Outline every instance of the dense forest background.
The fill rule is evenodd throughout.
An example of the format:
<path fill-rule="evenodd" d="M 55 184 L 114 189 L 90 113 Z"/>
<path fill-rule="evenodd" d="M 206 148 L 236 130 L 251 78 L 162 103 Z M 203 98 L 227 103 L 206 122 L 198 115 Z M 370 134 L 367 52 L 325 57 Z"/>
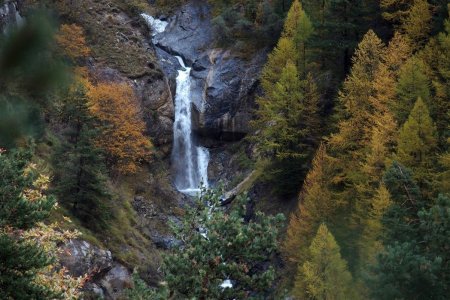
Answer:
<path fill-rule="evenodd" d="M 78 237 L 102 247 L 108 247 L 128 269 L 136 268 L 134 280 L 121 297 L 128 299 L 281 299 L 288 296 L 297 299 L 446 299 L 450 293 L 450 30 L 449 5 L 447 0 L 325 0 L 321 1 L 257 0 L 210 0 L 214 30 L 221 37 L 216 46 L 227 48 L 238 56 L 249 60 L 258 49 L 267 49 L 268 57 L 259 79 L 260 87 L 251 124 L 252 133 L 239 143 L 251 150 L 252 155 L 244 154 L 242 168 L 251 169 L 253 175 L 244 192 L 256 186 L 266 195 L 254 200 L 243 192 L 225 208 L 221 203 L 224 192 L 220 189 L 205 191 L 188 206 L 175 208 L 179 222 L 161 225 L 183 244 L 159 253 L 139 229 L 139 220 L 128 199 L 149 192 L 138 183 L 145 174 L 156 174 L 158 189 L 169 190 L 169 183 L 161 179 L 168 171 L 163 152 L 150 138 L 136 91 L 128 83 L 103 80 L 92 66 L 99 61 L 133 79 L 143 75 L 158 79 L 161 75 L 155 55 L 135 46 L 136 35 L 123 36 L 127 47 L 121 47 L 117 33 L 126 26 L 105 17 L 108 27 L 98 23 L 95 16 L 109 14 L 117 10 L 133 16 L 145 12 L 155 15 L 168 15 L 187 1 L 158 0 L 151 5 L 146 1 L 90 1 L 88 10 L 81 1 L 25 1 L 21 4 L 26 23 L 6 29 L 0 40 L 0 299 L 72 299 L 92 297 L 82 290 L 91 276 L 71 276 L 59 263 L 60 246 Z M 161 197 L 161 206 L 177 206 Z M 145 270 L 158 270 L 157 281 Z"/>

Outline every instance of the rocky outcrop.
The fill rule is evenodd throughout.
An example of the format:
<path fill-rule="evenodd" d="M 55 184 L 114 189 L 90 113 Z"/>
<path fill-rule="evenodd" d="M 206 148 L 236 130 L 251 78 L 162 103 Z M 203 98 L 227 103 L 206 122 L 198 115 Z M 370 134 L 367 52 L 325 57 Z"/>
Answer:
<path fill-rule="evenodd" d="M 194 131 L 200 136 L 215 140 L 239 140 L 249 132 L 249 124 L 254 106 L 254 99 L 259 87 L 258 77 L 266 58 L 266 51 L 262 50 L 254 54 L 250 60 L 243 59 L 229 50 L 216 47 L 218 38 L 214 34 L 210 9 L 205 1 L 190 1 L 179 9 L 174 15 L 168 19 L 169 24 L 164 32 L 155 36 L 153 40 L 156 47 L 161 66 L 173 87 L 179 64 L 169 57 L 173 55 L 181 56 L 192 69 L 191 73 L 192 81 L 191 87 L 195 105 L 193 112 Z"/>
<path fill-rule="evenodd" d="M 123 295 L 123 291 L 128 288 L 131 288 L 133 284 L 131 275 L 127 268 L 117 263 L 115 263 L 111 269 L 99 280 L 99 284 L 104 294 L 105 299 L 120 299 Z"/>
<path fill-rule="evenodd" d="M 112 255 L 110 251 L 101 249 L 83 240 L 70 240 L 64 247 L 60 259 L 61 264 L 68 269 L 71 275 L 78 277 L 85 274 L 102 273 L 112 268 L 113 263 Z"/>
<path fill-rule="evenodd" d="M 132 287 L 132 279 L 131 274 L 128 269 L 114 260 L 110 251 L 101 249 L 83 240 L 70 240 L 62 249 L 59 260 L 62 266 L 64 266 L 72 276 L 78 277 L 86 274 L 90 277 L 83 290 L 89 295 L 94 297 L 114 300 L 120 298 L 126 288 Z"/>

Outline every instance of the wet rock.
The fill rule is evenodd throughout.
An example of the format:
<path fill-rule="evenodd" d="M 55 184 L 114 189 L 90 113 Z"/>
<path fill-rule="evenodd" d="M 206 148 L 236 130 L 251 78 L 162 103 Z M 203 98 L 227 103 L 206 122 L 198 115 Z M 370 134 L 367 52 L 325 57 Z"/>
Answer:
<path fill-rule="evenodd" d="M 213 33 L 211 21 L 211 14 L 210 7 L 205 2 L 197 1 L 191 1 L 182 7 L 174 16 L 170 18 L 169 23 L 164 33 L 156 35 L 154 39 L 155 45 L 160 48 L 173 55 L 179 55 L 186 61 L 188 65 L 192 65 L 197 58 L 201 55 L 205 45 L 210 45 L 213 41 Z"/>
<path fill-rule="evenodd" d="M 70 240 L 67 244 L 63 246 L 62 252 L 60 256 L 60 262 L 62 266 L 66 267 L 69 273 L 74 276 L 81 276 L 85 274 L 96 274 L 105 272 L 111 268 L 113 264 L 113 259 L 110 251 L 101 249 L 83 240 Z"/>
<path fill-rule="evenodd" d="M 175 81 L 180 65 L 173 59 L 174 55 L 182 56 L 188 66 L 192 67 L 191 74 L 191 91 L 195 105 L 192 110 L 193 130 L 197 135 L 211 140 L 234 141 L 242 139 L 250 130 L 249 125 L 255 105 L 254 100 L 259 88 L 259 74 L 266 60 L 267 50 L 263 49 L 253 55 L 250 60 L 244 59 L 226 49 L 215 48 L 217 41 L 211 21 L 210 7 L 203 1 L 190 1 L 176 12 L 169 20 L 169 24 L 164 32 L 156 35 L 154 39 L 161 67 L 166 75 L 173 94 L 175 93 Z"/>

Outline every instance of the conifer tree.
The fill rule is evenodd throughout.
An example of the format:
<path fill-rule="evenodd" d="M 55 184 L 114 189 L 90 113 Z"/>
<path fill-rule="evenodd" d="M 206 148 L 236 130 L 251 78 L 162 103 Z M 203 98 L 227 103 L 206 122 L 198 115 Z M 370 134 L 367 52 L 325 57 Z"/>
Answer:
<path fill-rule="evenodd" d="M 0 250 L 0 298 L 24 300 L 31 299 L 49 299 L 59 297 L 45 286 L 36 281 L 37 272 L 51 263 L 50 259 L 38 244 L 28 242 L 21 237 L 20 232 L 32 228 L 36 223 L 45 220 L 56 201 L 51 197 L 40 197 L 31 201 L 26 197 L 27 193 L 33 190 L 33 181 L 36 175 L 26 169 L 31 159 L 30 152 L 21 150 L 13 153 L 0 153 Z"/>
<path fill-rule="evenodd" d="M 245 219 L 248 198 L 244 195 L 238 196 L 228 212 L 223 209 L 220 202 L 221 194 L 219 190 L 204 191 L 195 202 L 194 206 L 187 209 L 182 224 L 172 226 L 176 238 L 185 243 L 182 247 L 176 247 L 164 257 L 164 270 L 171 295 L 177 299 L 246 299 L 250 293 L 256 298 L 270 297 L 270 290 L 275 278 L 274 267 L 261 267 L 264 262 L 275 253 L 277 246 L 277 239 L 281 224 L 284 220 L 283 215 L 271 216 L 266 216 L 258 211 L 249 223 Z"/>
<path fill-rule="evenodd" d="M 370 207 L 367 218 L 365 221 L 364 228 L 359 245 L 360 259 L 362 267 L 366 268 L 371 265 L 375 264 L 377 255 L 383 250 L 383 245 L 385 228 L 383 226 L 383 217 L 385 213 L 389 208 L 391 204 L 390 193 L 382 183 L 377 190 Z"/>
<path fill-rule="evenodd" d="M 358 47 L 353 58 L 353 66 L 350 74 L 344 83 L 343 89 L 340 93 L 339 98 L 341 106 L 341 115 L 344 119 L 339 123 L 339 133 L 331 137 L 331 145 L 340 149 L 359 149 L 365 142 L 363 139 L 368 118 L 373 111 L 370 105 L 369 98 L 374 95 L 373 82 L 378 68 L 381 62 L 384 46 L 382 42 L 371 29 L 364 37 Z"/>
<path fill-rule="evenodd" d="M 384 54 L 384 58 L 383 59 L 385 64 L 389 69 L 395 76 L 396 79 L 400 69 L 405 62 L 411 57 L 413 52 L 413 48 L 411 44 L 411 40 L 406 36 L 396 31 L 393 36 L 388 45 Z"/>
<path fill-rule="evenodd" d="M 414 240 L 416 237 L 416 230 L 419 223 L 417 215 L 420 210 L 426 206 L 420 189 L 413 178 L 411 171 L 399 163 L 394 161 L 390 168 L 386 171 L 383 177 L 383 181 L 391 197 L 391 204 L 388 210 L 383 217 L 383 224 L 385 229 L 385 236 L 384 245 L 389 244 L 396 241 L 400 242 Z"/>
<path fill-rule="evenodd" d="M 341 204 L 336 202 L 329 188 L 332 174 L 332 166 L 333 162 L 326 152 L 326 147 L 322 144 L 318 149 L 313 160 L 311 169 L 308 174 L 303 185 L 303 189 L 299 196 L 298 207 L 294 213 L 292 213 L 287 230 L 287 235 L 283 247 L 283 255 L 287 263 L 287 267 L 295 269 L 297 265 L 301 265 L 305 262 L 307 250 L 320 224 L 325 221 L 329 224 L 332 224 L 337 210 Z"/>
<path fill-rule="evenodd" d="M 295 62 L 297 61 L 298 53 L 292 40 L 285 38 L 280 38 L 277 45 L 272 52 L 269 54 L 267 62 L 264 67 L 261 74 L 261 84 L 264 90 L 270 93 L 273 89 L 274 85 L 278 82 L 283 69 L 286 65 L 288 61 Z"/>
<path fill-rule="evenodd" d="M 431 103 L 430 80 L 427 75 L 427 67 L 423 61 L 417 57 L 412 57 L 401 67 L 397 87 L 398 101 L 394 103 L 393 110 L 395 113 L 399 124 L 403 124 L 406 120 L 418 97 L 421 97 L 426 104 Z"/>
<path fill-rule="evenodd" d="M 427 0 L 416 0 L 412 1 L 398 0 L 381 0 L 380 4 L 383 10 L 383 17 L 387 20 L 393 23 L 396 28 L 406 35 L 413 41 L 415 46 L 418 47 L 422 46 L 425 42 L 428 35 L 431 29 L 432 12 L 431 7 Z"/>
<path fill-rule="evenodd" d="M 82 83 L 78 82 L 73 85 L 64 98 L 63 108 L 60 115 L 61 121 L 68 126 L 64 130 L 65 139 L 57 150 L 54 157 L 55 165 L 55 175 L 54 180 L 61 203 L 72 210 L 74 214 L 92 228 L 100 228 L 105 225 L 108 214 L 107 204 L 110 200 L 110 196 L 107 191 L 106 182 L 106 170 L 102 153 L 95 145 L 95 141 L 100 133 L 95 127 L 95 120 L 90 114 L 86 87 Z"/>
<path fill-rule="evenodd" d="M 296 67 L 292 62 L 288 62 L 282 71 L 280 79 L 272 89 L 267 91 L 266 95 L 258 99 L 259 108 L 257 112 L 257 119 L 252 123 L 255 128 L 261 128 L 259 135 L 255 138 L 262 155 L 273 158 L 273 162 L 267 171 L 266 177 L 277 182 L 277 190 L 286 194 L 293 193 L 298 187 L 298 183 L 303 177 L 317 141 L 319 124 L 318 118 L 319 99 L 312 76 L 307 76 L 306 80 L 300 80 Z"/>
<path fill-rule="evenodd" d="M 449 288 L 449 268 L 450 258 L 448 250 L 449 241 L 447 233 L 450 229 L 449 198 L 444 196 L 440 195 L 433 206 L 422 199 L 418 187 L 411 178 L 411 174 L 399 164 L 395 163 L 386 173 L 384 180 L 391 196 L 392 203 L 383 220 L 386 233 L 384 241 L 385 249 L 378 258 L 378 262 L 374 269 L 374 276 L 371 281 L 373 297 L 377 299 L 445 299 Z"/>
<path fill-rule="evenodd" d="M 321 224 L 308 250 L 307 260 L 303 265 L 299 266 L 298 272 L 293 293 L 299 299 L 332 299 L 341 300 L 355 298 L 351 297 L 352 277 L 347 268 L 347 264 L 340 254 L 340 249 L 333 236 L 329 231 L 325 224 Z"/>
<path fill-rule="evenodd" d="M 293 41 L 299 54 L 297 64 L 299 71 L 303 78 L 305 77 L 307 70 L 307 54 L 306 56 L 307 48 L 307 42 L 311 36 L 313 32 L 313 27 L 311 22 L 303 9 L 301 4 L 299 0 L 295 0 L 292 4 L 290 9 L 285 20 L 284 29 L 282 33 L 282 37 L 289 39 Z"/>
<path fill-rule="evenodd" d="M 371 0 L 359 1 L 325 0 L 323 1 L 311 0 L 303 0 L 302 3 L 304 8 L 311 19 L 314 27 L 314 33 L 310 40 L 311 56 L 315 57 L 314 62 L 318 65 L 319 73 L 325 75 L 331 73 L 335 76 L 328 85 L 320 88 L 324 88 L 335 90 L 339 83 L 345 76 L 348 72 L 351 66 L 351 58 L 357 45 L 364 34 L 375 24 L 379 14 L 379 8 L 378 1 Z"/>
<path fill-rule="evenodd" d="M 417 45 L 424 45 L 429 35 L 431 29 L 431 25 L 432 15 L 431 7 L 427 0 L 414 0 L 412 5 L 409 10 L 407 16 L 403 20 L 401 26 L 401 30 Z"/>
<path fill-rule="evenodd" d="M 398 140 L 397 156 L 399 161 L 407 167 L 413 170 L 414 175 L 417 181 L 421 184 L 422 188 L 429 187 L 433 177 L 433 166 L 435 165 L 437 140 L 436 128 L 431 118 L 427 106 L 419 96 L 407 120 L 400 130 Z"/>
<path fill-rule="evenodd" d="M 436 107 L 433 117 L 436 122 L 437 129 L 440 134 L 441 144 L 445 144 L 446 139 L 450 138 L 450 127 L 447 125 L 450 124 L 450 101 L 447 100 L 450 99 L 450 17 L 445 22 L 445 30 L 439 34 L 437 39 L 439 44 L 437 53 L 431 58 L 435 61 L 437 57 L 437 68 L 438 78 L 433 83 L 436 93 L 435 97 Z M 450 15 L 450 3 L 447 8 Z"/>
<path fill-rule="evenodd" d="M 369 31 L 364 37 L 355 53 L 353 69 L 345 82 L 339 97 L 341 108 L 340 114 L 343 118 L 338 125 L 339 131 L 330 137 L 330 153 L 335 159 L 337 173 L 333 175 L 340 189 L 339 198 L 350 205 L 349 210 L 356 208 L 356 215 L 357 219 L 361 218 L 359 211 L 364 209 L 367 203 L 360 203 L 361 195 L 366 187 L 368 176 L 361 171 L 361 164 L 366 160 L 365 172 L 377 165 L 368 165 L 384 159 L 376 151 L 385 152 L 388 141 L 382 141 L 382 145 L 376 144 L 388 135 L 384 128 L 377 129 L 373 126 L 380 122 L 373 115 L 383 115 L 386 110 L 381 98 L 382 94 L 390 92 L 379 89 L 380 86 L 386 87 L 385 83 L 377 83 L 377 76 L 382 66 L 385 47 L 381 40 L 377 37 L 373 31 Z M 343 240 L 339 240 L 343 249 L 348 249 Z M 367 149 L 372 142 L 374 148 Z M 348 237 L 349 241 L 356 239 L 353 237 Z M 347 233 L 352 234 L 350 228 Z M 370 195 L 366 198 L 371 199 Z"/>
<path fill-rule="evenodd" d="M 75 61 L 82 58 L 86 58 L 90 53 L 90 49 L 87 45 L 83 30 L 81 27 L 75 24 L 63 24 L 60 28 L 58 33 L 56 36 L 56 41 L 58 45 L 66 56 L 73 61 Z"/>

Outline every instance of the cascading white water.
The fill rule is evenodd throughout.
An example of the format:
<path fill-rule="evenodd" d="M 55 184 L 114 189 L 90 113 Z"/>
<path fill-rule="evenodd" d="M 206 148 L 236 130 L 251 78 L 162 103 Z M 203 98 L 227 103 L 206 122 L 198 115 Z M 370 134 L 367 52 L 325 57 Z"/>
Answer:
<path fill-rule="evenodd" d="M 209 159 L 209 151 L 204 147 L 198 146 L 194 139 L 192 131 L 192 120 L 191 109 L 193 102 L 191 91 L 191 81 L 190 74 L 191 68 L 186 67 L 182 57 L 176 56 L 181 68 L 176 79 L 175 110 L 174 137 L 172 161 L 174 167 L 175 181 L 175 185 L 180 192 L 190 195 L 197 195 L 202 187 L 208 187 L 208 174 L 207 174 Z M 153 35 L 164 32 L 168 24 L 167 22 L 156 19 L 146 14 L 141 14 L 148 26 L 153 30 Z"/>
<path fill-rule="evenodd" d="M 178 56 L 177 57 L 182 69 L 178 71 L 175 101 L 174 145 L 173 146 L 173 161 L 175 172 L 175 184 L 180 191 L 187 194 L 194 195 L 198 193 L 201 186 L 208 187 L 207 176 L 207 172 L 209 157 L 209 153 L 207 149 L 203 147 L 195 145 L 192 132 L 192 126 L 191 105 L 192 105 L 190 72 L 191 68 L 186 67 L 182 58 Z"/>
<path fill-rule="evenodd" d="M 164 32 L 168 24 L 168 22 L 157 19 L 156 19 L 153 17 L 144 13 L 140 15 L 144 20 L 147 23 L 148 27 L 152 29 L 152 34 L 153 36 L 159 33 L 160 33 Z"/>

